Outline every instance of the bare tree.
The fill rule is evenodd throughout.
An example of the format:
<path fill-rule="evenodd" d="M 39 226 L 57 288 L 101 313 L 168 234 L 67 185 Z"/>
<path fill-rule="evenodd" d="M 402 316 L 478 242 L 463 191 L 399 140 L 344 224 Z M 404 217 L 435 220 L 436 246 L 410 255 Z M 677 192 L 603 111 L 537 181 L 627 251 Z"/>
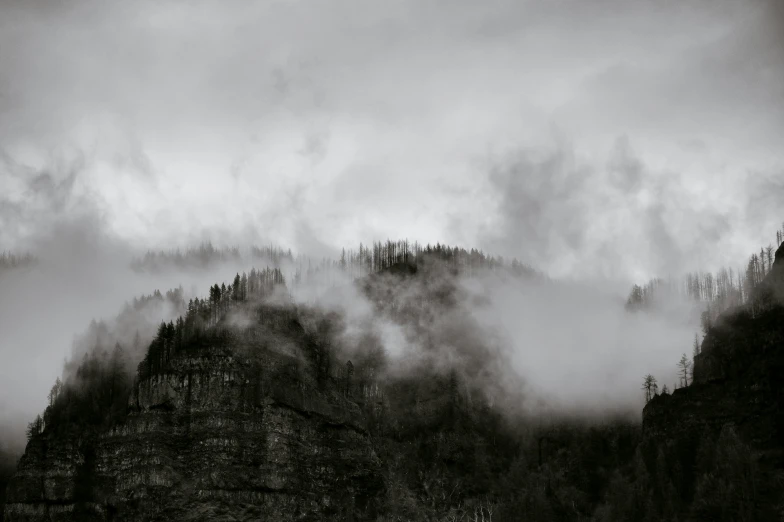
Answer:
<path fill-rule="evenodd" d="M 644 382 L 642 388 L 645 392 L 645 397 L 646 403 L 650 401 L 656 394 L 658 387 L 655 377 L 649 374 L 644 377 Z"/>
<path fill-rule="evenodd" d="M 682 385 L 683 386 L 689 386 L 689 379 L 690 371 L 692 364 L 684 353 L 678 363 L 679 373 Z"/>

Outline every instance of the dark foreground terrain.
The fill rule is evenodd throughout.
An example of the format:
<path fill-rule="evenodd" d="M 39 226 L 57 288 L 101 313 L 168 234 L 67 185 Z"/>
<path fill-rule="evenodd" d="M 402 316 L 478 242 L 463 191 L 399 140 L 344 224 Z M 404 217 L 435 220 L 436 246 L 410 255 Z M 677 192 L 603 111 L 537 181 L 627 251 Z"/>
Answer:
<path fill-rule="evenodd" d="M 132 376 L 124 371 L 123 347 L 89 353 L 31 432 L 29 442 L 7 487 L 3 521 L 295 520 L 560 521 L 784 521 L 784 247 L 778 248 L 775 265 L 748 304 L 725 312 L 710 330 L 694 363 L 694 384 L 655 397 L 645 406 L 641 423 L 622 419 L 588 422 L 565 419 L 539 420 L 505 414 L 506 408 L 486 399 L 475 385 L 477 371 L 491 371 L 485 362 L 463 358 L 461 365 L 449 367 L 424 357 L 408 372 L 393 372 L 373 335 L 360 336 L 352 350 L 339 346 L 340 319 L 269 299 L 283 283 L 277 272 L 259 272 L 229 292 L 211 289 L 209 301 L 191 303 L 180 321 L 162 326 Z M 368 278 L 363 290 L 374 296 L 384 314 L 404 322 L 424 312 L 422 300 L 448 306 L 458 295 L 447 279 L 420 292 L 417 303 L 378 293 L 379 274 Z M 399 278 L 396 289 L 423 277 L 415 268 L 383 275 Z"/>

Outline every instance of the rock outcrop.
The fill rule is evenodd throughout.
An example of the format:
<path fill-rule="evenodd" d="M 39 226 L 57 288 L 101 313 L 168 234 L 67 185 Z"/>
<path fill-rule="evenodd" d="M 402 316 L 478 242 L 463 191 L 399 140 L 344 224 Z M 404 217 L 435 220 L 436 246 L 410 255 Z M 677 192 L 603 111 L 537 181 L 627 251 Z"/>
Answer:
<path fill-rule="evenodd" d="M 369 442 L 359 408 L 329 384 L 319 383 L 311 367 L 303 362 L 303 355 L 291 352 L 305 341 L 296 321 L 284 329 L 267 327 L 256 336 L 259 345 L 235 349 L 208 345 L 193 347 L 173 358 L 165 371 L 138 378 L 130 398 L 128 416 L 112 427 L 54 435 L 45 433 L 32 439 L 7 492 L 6 521 L 37 520 L 365 520 L 373 514 L 373 499 L 380 487 L 379 462 Z M 273 335 L 274 343 L 261 342 Z"/>
<path fill-rule="evenodd" d="M 753 496 L 743 500 L 760 512 L 773 515 L 784 500 L 781 485 L 777 485 L 784 469 L 784 342 L 784 265 L 784 244 L 777 251 L 775 264 L 765 279 L 758 287 L 747 305 L 724 313 L 704 338 L 701 353 L 695 357 L 692 384 L 671 394 L 655 396 L 645 407 L 643 413 L 643 431 L 646 442 L 653 452 L 661 452 L 665 460 L 676 462 L 680 474 L 688 475 L 687 482 L 679 486 L 685 493 L 685 501 L 691 502 L 698 493 L 700 476 L 713 472 L 698 462 L 698 457 L 715 451 L 715 445 L 728 431 L 738 438 L 737 444 L 748 448 L 750 457 L 744 465 L 756 471 Z"/>

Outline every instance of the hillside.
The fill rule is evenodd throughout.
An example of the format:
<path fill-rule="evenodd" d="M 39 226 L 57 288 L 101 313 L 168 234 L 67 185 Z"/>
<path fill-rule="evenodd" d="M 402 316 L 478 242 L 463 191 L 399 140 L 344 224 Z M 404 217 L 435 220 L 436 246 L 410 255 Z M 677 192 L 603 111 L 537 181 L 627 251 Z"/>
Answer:
<path fill-rule="evenodd" d="M 453 264 L 392 262 L 336 292 L 361 292 L 375 308 L 371 318 L 357 322 L 344 312 L 292 304 L 282 274 L 276 269 L 254 271 L 228 285 L 212 285 L 208 299 L 190 301 L 180 319 L 161 324 L 139 363 L 126 373 L 128 353 L 118 344 L 112 352 L 86 355 L 37 423 L 32 423 L 29 443 L 8 489 L 4 520 L 286 520 L 602 520 L 773 520 L 782 507 L 782 396 L 779 376 L 782 368 L 784 309 L 780 300 L 784 247 L 778 249 L 775 265 L 748 304 L 724 313 L 708 333 L 694 367 L 695 384 L 653 398 L 644 409 L 642 426 L 627 419 L 531 418 L 513 409 L 526 399 L 499 385 L 510 376 L 490 344 L 478 336 Z M 382 319 L 388 324 L 406 325 L 422 350 L 399 363 L 385 353 L 375 321 Z M 513 277 L 536 277 L 528 271 L 517 272 Z"/>
<path fill-rule="evenodd" d="M 651 452 L 651 458 L 667 460 L 665 478 L 680 495 L 672 509 L 691 507 L 689 511 L 696 520 L 775 520 L 784 513 L 784 382 L 781 377 L 784 365 L 784 243 L 777 250 L 772 270 L 755 290 L 748 304 L 725 312 L 709 330 L 702 344 L 702 352 L 695 357 L 692 385 L 677 390 L 671 395 L 658 395 L 647 404 L 643 412 L 644 447 Z"/>

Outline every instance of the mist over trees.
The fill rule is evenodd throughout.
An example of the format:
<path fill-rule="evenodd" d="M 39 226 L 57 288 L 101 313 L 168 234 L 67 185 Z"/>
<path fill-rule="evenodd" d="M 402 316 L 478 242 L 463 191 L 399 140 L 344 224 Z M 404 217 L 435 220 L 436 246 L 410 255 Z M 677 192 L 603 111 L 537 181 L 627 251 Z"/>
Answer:
<path fill-rule="evenodd" d="M 487 273 L 540 279 L 542 275 L 514 260 L 510 264 L 477 251 L 439 245 L 421 247 L 401 240 L 341 251 L 340 257 L 313 262 L 303 257 L 281 256 L 281 266 L 254 268 L 210 285 L 202 296 L 185 296 L 182 287 L 132 299 L 112 321 L 94 321 L 75 343 L 74 355 L 49 391 L 47 408 L 28 425 L 28 438 L 47 436 L 67 430 L 102 429 L 121 421 L 129 410 L 129 398 L 138 380 L 167 373 L 176 359 L 207 347 L 229 349 L 240 354 L 259 349 L 287 349 L 265 339 L 264 324 L 299 332 L 298 348 L 291 347 L 292 373 L 311 367 L 318 387 L 335 389 L 362 408 L 379 453 L 387 463 L 385 508 L 403 519 L 414 519 L 424 513 L 447 513 L 456 520 L 470 516 L 505 519 L 523 514 L 561 520 L 579 515 L 586 520 L 632 520 L 647 512 L 671 518 L 685 500 L 666 492 L 655 506 L 650 496 L 675 486 L 652 484 L 652 480 L 681 480 L 677 466 L 638 447 L 640 428 L 627 419 L 594 420 L 582 424 L 565 415 L 516 417 L 514 405 L 528 401 L 524 387 L 510 394 L 508 363 L 465 305 L 469 297 L 457 279 Z M 705 463 L 718 454 L 728 458 L 721 471 L 701 481 L 696 497 L 706 513 L 731 500 L 711 494 L 709 479 L 728 487 L 735 482 L 739 467 L 754 465 L 749 448 L 729 431 L 716 444 L 705 442 Z M 315 287 L 342 297 L 347 287 L 363 294 L 375 312 L 358 320 L 316 299 L 311 305 L 295 299 L 296 288 Z M 420 349 L 412 357 L 396 359 L 387 351 L 383 328 L 400 327 L 403 343 L 417 343 Z M 642 382 L 645 402 L 670 391 L 649 373 Z M 691 385 L 693 363 L 684 352 L 678 364 L 680 387 Z M 662 287 L 659 282 L 633 292 L 637 304 Z M 702 347 L 696 334 L 691 352 L 696 357 Z M 531 424 L 515 424 L 521 417 Z"/>
<path fill-rule="evenodd" d="M 231 247 L 216 247 L 209 241 L 194 247 L 190 247 L 183 250 L 178 249 L 153 251 L 149 250 L 142 256 L 133 259 L 130 264 L 132 269 L 139 272 L 154 272 L 175 269 L 203 269 L 229 263 L 245 263 L 250 264 L 263 260 L 275 267 L 279 267 L 286 263 L 291 263 L 294 259 L 292 252 L 275 246 L 252 246 L 246 249 L 235 246 Z"/>
<path fill-rule="evenodd" d="M 770 271 L 773 265 L 775 250 L 784 240 L 784 223 L 781 230 L 776 230 L 776 243 L 760 248 L 760 251 L 751 254 L 744 268 L 723 267 L 715 273 L 705 272 L 693 272 L 679 278 L 654 278 L 642 285 L 634 284 L 627 299 L 626 308 L 631 311 L 649 309 L 656 306 L 657 301 L 666 301 L 668 297 L 676 296 L 686 298 L 704 307 L 701 318 L 703 333 L 707 331 L 720 314 L 734 307 L 749 303 L 755 290 Z"/>
<path fill-rule="evenodd" d="M 225 319 L 246 303 L 267 300 L 278 288 L 288 302 L 304 288 L 319 294 L 352 281 L 363 281 L 364 292 L 372 294 L 380 310 L 394 320 L 412 325 L 413 336 L 432 337 L 433 333 L 428 323 L 435 320 L 432 311 L 454 302 L 458 295 L 452 282 L 439 274 L 471 277 L 481 273 L 500 271 L 505 274 L 546 279 L 544 275 L 514 258 L 510 261 L 488 255 L 479 250 L 446 245 L 388 240 L 342 250 L 338 258 L 317 260 L 272 246 L 241 249 L 237 247 L 216 248 L 209 242 L 186 250 L 149 252 L 131 263 L 136 271 L 154 271 L 170 268 L 202 267 L 228 262 L 242 262 L 255 259 L 270 263 L 267 268 L 236 273 L 232 280 L 211 285 L 205 297 L 191 297 L 186 304 L 182 288 L 133 299 L 111 324 L 95 320 L 75 345 L 74 356 L 65 366 L 62 382 L 58 380 L 50 392 L 49 405 L 39 420 L 31 423 L 30 432 L 36 433 L 58 423 L 58 418 L 83 415 L 87 422 L 98 419 L 98 411 L 122 410 L 118 397 L 127 392 L 135 374 L 146 375 L 161 371 L 179 350 L 203 336 L 227 336 L 232 329 Z M 471 347 L 467 346 L 460 356 L 477 362 L 465 368 L 481 369 L 496 356 L 487 353 L 483 362 L 477 347 L 485 344 L 480 338 Z M 397 282 L 382 279 L 390 275 L 396 277 L 424 273 L 415 291 L 407 290 Z M 92 387 L 103 391 L 82 399 L 76 390 Z M 362 357 L 354 354 L 356 376 L 363 375 Z M 152 318 L 157 315 L 170 317 L 156 326 Z M 140 314 L 145 314 L 145 328 L 136 328 Z M 642 289 L 636 297 L 642 302 L 651 290 Z M 72 408 L 84 409 L 83 413 L 72 413 Z M 655 381 L 650 393 L 658 393 Z M 657 282 L 647 288 L 656 288 Z M 155 313 L 148 312 L 157 306 Z"/>
<path fill-rule="evenodd" d="M 182 288 L 168 290 L 165 294 L 157 290 L 151 294 L 138 297 L 125 304 L 119 314 L 112 320 L 93 320 L 84 333 L 75 338 L 72 348 L 72 357 L 65 362 L 62 379 L 58 377 L 48 394 L 48 406 L 27 427 L 27 437 L 31 438 L 49 429 L 56 431 L 65 427 L 77 425 L 101 425 L 112 422 L 124 415 L 137 361 L 143 356 L 154 336 L 156 321 L 181 314 L 185 308 Z"/>
<path fill-rule="evenodd" d="M 14 269 L 28 267 L 36 265 L 38 261 L 37 257 L 28 252 L 19 254 L 14 254 L 13 252 L 3 251 L 0 255 L 0 273 Z"/>
<path fill-rule="evenodd" d="M 338 259 L 322 259 L 317 262 L 276 247 L 251 247 L 244 256 L 273 262 L 277 266 L 235 274 L 233 281 L 210 285 L 207 297 L 194 297 L 185 302 L 182 288 L 168 291 L 165 295 L 159 292 L 133 299 L 112 322 L 93 321 L 86 332 L 74 344 L 74 357 L 66 362 L 62 380 L 58 379 L 49 392 L 47 408 L 28 425 L 28 438 L 69 423 L 65 419 L 90 424 L 109 422 L 120 414 L 135 376 L 140 378 L 160 372 L 179 351 L 201 339 L 226 340 L 235 329 L 227 319 L 235 309 L 242 309 L 245 304 L 266 301 L 278 294 L 278 304 L 291 301 L 291 294 L 304 286 L 326 289 L 375 274 L 428 270 L 436 263 L 439 271 L 469 276 L 481 270 L 503 270 L 514 275 L 540 275 L 532 269 L 515 260 L 508 264 L 502 259 L 489 256 L 480 251 L 438 244 L 426 246 L 402 240 L 373 243 L 368 247 L 360 243 L 358 250 L 344 249 Z M 142 258 L 133 261 L 135 270 L 159 270 L 165 267 L 203 267 L 212 264 L 245 259 L 239 248 L 216 248 L 208 242 L 187 251 L 149 252 Z M 357 382 L 362 382 L 367 370 L 366 355 L 355 354 Z M 160 322 L 153 334 L 150 321 L 155 315 L 172 317 L 168 321 Z M 292 275 L 287 290 L 285 269 Z"/>
<path fill-rule="evenodd" d="M 701 330 L 704 338 L 719 319 L 722 314 L 732 310 L 746 310 L 753 316 L 772 304 L 769 299 L 760 298 L 759 291 L 765 277 L 772 271 L 776 250 L 784 241 L 784 222 L 781 230 L 776 231 L 776 246 L 769 245 L 750 255 L 745 271 L 722 268 L 716 273 L 704 272 L 689 273 L 680 280 L 675 279 L 669 280 L 654 278 L 642 286 L 634 284 L 626 302 L 626 310 L 633 312 L 650 310 L 660 301 L 666 304 L 666 298 L 674 296 L 685 297 L 702 308 L 700 315 Z M 690 358 L 684 353 L 677 364 L 680 387 L 688 387 L 693 376 L 695 358 L 701 353 L 701 343 L 699 334 L 695 333 Z M 652 376 L 649 374 L 644 377 L 643 387 L 646 391 L 646 403 L 656 394 L 652 389 L 650 383 Z"/>
<path fill-rule="evenodd" d="M 321 291 L 349 281 L 364 280 L 365 291 L 373 291 L 373 275 L 386 273 L 403 275 L 429 270 L 435 262 L 446 273 L 470 277 L 480 272 L 501 270 L 514 275 L 545 277 L 538 272 L 514 259 L 510 263 L 477 250 L 444 245 L 422 245 L 416 242 L 386 240 L 341 251 L 339 258 L 314 260 L 274 246 L 255 247 L 242 251 L 237 247 L 216 248 L 209 242 L 186 250 L 150 252 L 132 263 L 133 269 L 155 271 L 170 267 L 204 267 L 215 264 L 253 259 L 271 261 L 272 267 L 235 274 L 230 283 L 212 284 L 205 298 L 193 297 L 186 304 L 182 288 L 132 299 L 111 324 L 94 320 L 85 334 L 75 342 L 74 357 L 66 363 L 62 380 L 58 379 L 49 394 L 47 410 L 30 424 L 27 435 L 32 436 L 57 423 L 59 418 L 84 417 L 85 422 L 97 422 L 104 411 L 122 411 L 122 396 L 127 394 L 135 372 L 142 376 L 160 371 L 177 352 L 203 335 L 223 335 L 231 329 L 220 325 L 232 311 L 245 303 L 267 300 L 279 286 L 289 303 L 299 287 L 314 287 Z M 716 274 L 688 274 L 680 285 L 656 277 L 643 286 L 634 285 L 627 302 L 627 310 L 645 310 L 663 291 L 673 291 L 707 305 L 703 315 L 703 329 L 707 332 L 714 315 L 727 307 L 744 305 L 772 266 L 772 247 L 751 255 L 744 278 L 738 278 L 736 271 L 723 269 Z M 384 282 L 383 299 L 377 301 L 384 311 L 397 320 L 410 320 L 427 316 L 429 303 L 397 298 Z M 427 294 L 436 297 L 439 305 L 448 304 L 454 292 L 447 286 L 437 289 L 431 285 Z M 681 386 L 689 385 L 692 362 L 684 355 L 678 364 Z M 647 374 L 643 386 L 646 402 L 660 391 L 655 377 Z M 10 265 L 35 261 L 33 256 L 20 258 L 4 255 Z M 154 315 L 171 317 L 154 328 L 151 319 Z M 699 339 L 695 336 L 692 357 L 699 353 Z M 100 392 L 79 396 L 81 389 L 96 389 Z M 775 236 L 780 243 L 784 235 L 778 230 Z M 141 334 L 139 322 L 146 323 Z M 418 334 L 433 335 L 425 329 Z"/>
<path fill-rule="evenodd" d="M 243 248 L 236 246 L 216 247 L 210 242 L 202 243 L 196 247 L 163 251 L 149 251 L 142 256 L 131 261 L 131 267 L 138 271 L 156 271 L 168 268 L 203 268 L 231 262 L 252 265 L 262 262 L 273 268 L 279 268 L 290 274 L 291 284 L 295 285 L 317 278 L 333 284 L 338 276 L 343 279 L 345 275 L 354 279 L 388 269 L 395 265 L 405 265 L 416 266 L 436 259 L 462 273 L 471 274 L 481 269 L 492 269 L 505 267 L 512 271 L 534 273 L 534 269 L 514 259 L 507 261 L 500 257 L 494 257 L 474 248 L 469 249 L 437 243 L 424 245 L 406 240 L 372 242 L 369 246 L 361 243 L 357 248 L 342 249 L 337 258 L 315 258 L 306 254 L 294 254 L 291 250 L 272 245 Z"/>

